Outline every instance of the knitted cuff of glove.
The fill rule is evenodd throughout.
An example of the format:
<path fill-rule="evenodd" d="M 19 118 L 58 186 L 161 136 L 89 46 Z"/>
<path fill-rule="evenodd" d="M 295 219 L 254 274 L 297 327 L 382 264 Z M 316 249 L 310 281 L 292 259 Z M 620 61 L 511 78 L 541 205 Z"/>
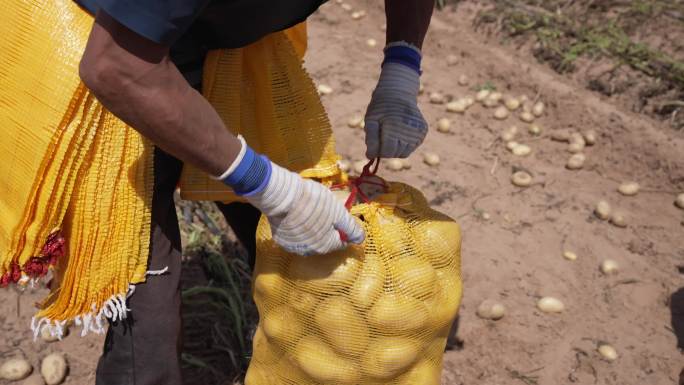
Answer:
<path fill-rule="evenodd" d="M 239 136 L 242 146 L 241 151 L 226 172 L 219 177 L 217 179 L 232 188 L 237 195 L 242 196 L 249 196 L 263 191 L 269 181 L 272 170 L 271 162 L 266 156 L 258 154 L 249 147 L 241 136 Z"/>
<path fill-rule="evenodd" d="M 392 42 L 387 45 L 384 50 L 385 57 L 382 66 L 386 63 L 397 63 L 402 64 L 414 70 L 419 74 L 421 74 L 421 65 L 422 55 L 420 50 L 416 46 L 404 41 L 399 41 L 397 42 Z"/>

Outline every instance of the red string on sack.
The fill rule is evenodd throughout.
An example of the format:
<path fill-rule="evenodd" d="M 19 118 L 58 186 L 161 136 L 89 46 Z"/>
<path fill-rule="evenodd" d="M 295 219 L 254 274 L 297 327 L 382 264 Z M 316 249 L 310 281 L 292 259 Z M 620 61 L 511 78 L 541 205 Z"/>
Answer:
<path fill-rule="evenodd" d="M 345 206 L 349 211 L 358 197 L 361 202 L 366 203 L 370 202 L 370 198 L 361 190 L 360 185 L 367 184 L 380 186 L 384 189 L 385 193 L 389 188 L 386 182 L 382 179 L 376 176 L 377 171 L 380 163 L 380 158 L 376 158 L 369 161 L 364 167 L 361 174 L 357 177 L 349 178 L 348 182 L 334 185 L 330 188 L 335 189 L 341 189 L 346 187 L 350 187 L 350 193 L 345 203 Z M 340 238 L 343 242 L 348 242 L 348 236 L 342 231 L 338 230 Z M 379 181 L 372 179 L 374 178 L 379 179 Z"/>

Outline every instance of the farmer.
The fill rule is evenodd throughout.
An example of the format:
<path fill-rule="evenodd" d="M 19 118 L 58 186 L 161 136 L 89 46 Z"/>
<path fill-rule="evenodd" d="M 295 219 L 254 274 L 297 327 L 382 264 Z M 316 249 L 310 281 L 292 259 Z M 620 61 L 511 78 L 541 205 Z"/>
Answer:
<path fill-rule="evenodd" d="M 150 269 L 169 268 L 168 274 L 139 285 L 129 301 L 130 316 L 125 323 L 115 322 L 110 325 L 97 370 L 97 384 L 181 385 L 179 359 L 181 326 L 180 317 L 180 238 L 173 197 L 183 162 L 191 163 L 228 185 L 252 205 L 234 204 L 220 207 L 229 222 L 252 253 L 258 210 L 268 218 L 276 242 L 288 251 L 306 255 L 322 254 L 345 247 L 347 242 L 359 244 L 364 238 L 363 229 L 325 187 L 278 166 L 252 150 L 244 140 L 231 134 L 215 111 L 199 92 L 203 61 L 208 49 L 242 47 L 270 33 L 288 28 L 306 19 L 325 0 L 80 0 L 79 4 L 95 15 L 96 19 L 80 64 L 80 76 L 85 84 L 105 107 L 155 144 L 155 180 L 152 211 Z M 406 158 L 422 143 L 428 127 L 417 105 L 422 43 L 430 21 L 434 0 L 386 0 L 387 26 L 387 44 L 381 74 L 367 110 L 365 121 L 367 157 Z"/>

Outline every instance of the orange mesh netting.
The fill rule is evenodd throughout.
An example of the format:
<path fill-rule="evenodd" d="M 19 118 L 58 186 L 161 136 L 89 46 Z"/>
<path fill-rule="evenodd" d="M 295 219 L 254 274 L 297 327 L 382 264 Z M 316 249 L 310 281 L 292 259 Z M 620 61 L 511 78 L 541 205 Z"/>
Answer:
<path fill-rule="evenodd" d="M 257 230 L 257 256 L 253 294 L 261 318 L 253 342 L 253 356 L 246 378 L 246 385 L 286 384 L 291 385 L 403 384 L 439 385 L 443 354 L 449 329 L 456 315 L 461 296 L 460 259 L 460 230 L 458 224 L 448 217 L 431 209 L 420 192 L 405 184 L 389 182 L 387 191 L 372 198 L 370 202 L 353 205 L 351 212 L 363 221 L 366 237 L 363 246 L 352 246 L 345 250 L 322 256 L 302 257 L 286 253 L 272 241 L 269 224 L 263 217 Z"/>
<path fill-rule="evenodd" d="M 235 134 L 241 134 L 255 151 L 265 154 L 274 162 L 305 177 L 318 178 L 330 177 L 339 173 L 336 163 L 339 158 L 335 151 L 330 123 L 312 81 L 302 66 L 301 56 L 306 46 L 305 25 L 301 24 L 286 33 L 274 33 L 253 44 L 238 50 L 220 50 L 210 52 L 205 62 L 203 85 L 203 93 L 215 108 L 229 129 Z M 182 198 L 194 200 L 234 201 L 239 199 L 225 185 L 192 166 L 185 165 L 180 184 Z"/>
<path fill-rule="evenodd" d="M 150 207 L 152 184 L 152 146 L 135 132 L 102 108 L 81 83 L 78 74 L 78 66 L 93 20 L 70 0 L 47 2 L 2 2 L 3 21 L 0 25 L 0 106 L 0 125 L 3 129 L 3 138 L 0 142 L 0 213 L 0 285 L 15 283 L 25 285 L 46 276 L 51 269 L 54 273 L 51 294 L 43 303 L 33 326 L 35 333 L 46 322 L 57 328 L 69 319 L 83 321 L 84 330 L 103 330 L 102 315 L 116 317 L 125 313 L 125 296 L 130 284 L 144 280 L 149 243 Z"/>

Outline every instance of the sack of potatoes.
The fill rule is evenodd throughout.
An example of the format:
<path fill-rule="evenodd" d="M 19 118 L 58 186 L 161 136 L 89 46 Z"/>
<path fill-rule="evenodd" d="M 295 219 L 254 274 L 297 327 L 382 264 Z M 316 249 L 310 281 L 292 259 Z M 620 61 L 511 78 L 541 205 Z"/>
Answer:
<path fill-rule="evenodd" d="M 386 188 L 364 195 L 369 201 L 354 203 L 350 210 L 363 224 L 367 237 L 362 245 L 352 245 L 344 250 L 320 256 L 303 257 L 285 252 L 272 239 L 268 221 L 262 218 L 257 231 L 257 256 L 254 276 L 253 293 L 260 319 L 253 341 L 253 355 L 245 380 L 246 385 L 287 384 L 310 385 L 404 384 L 439 385 L 446 339 L 461 300 L 460 254 L 461 237 L 459 225 L 452 219 L 430 208 L 424 196 L 414 188 L 401 183 L 387 183 Z"/>

